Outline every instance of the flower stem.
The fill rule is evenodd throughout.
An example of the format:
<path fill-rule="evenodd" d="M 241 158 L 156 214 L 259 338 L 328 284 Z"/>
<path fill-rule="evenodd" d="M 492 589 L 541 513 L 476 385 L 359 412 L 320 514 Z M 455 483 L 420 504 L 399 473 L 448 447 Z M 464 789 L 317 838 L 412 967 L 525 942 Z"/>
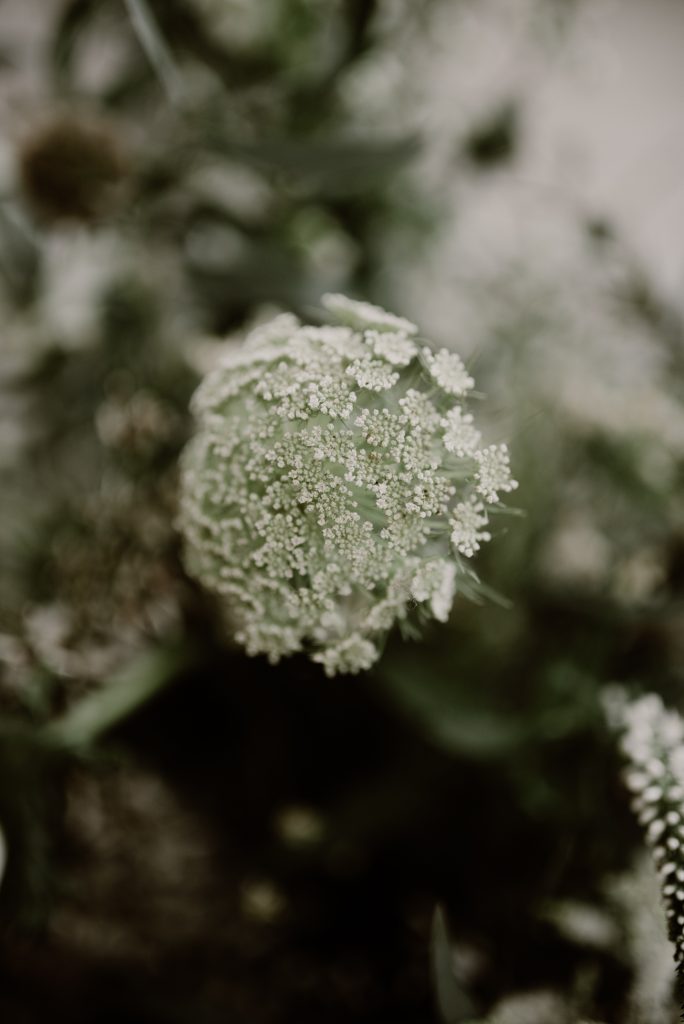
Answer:
<path fill-rule="evenodd" d="M 45 735 L 50 741 L 65 749 L 78 750 L 92 746 L 102 735 L 123 721 L 158 693 L 175 677 L 188 660 L 188 653 L 176 647 L 148 650 L 115 675 L 98 690 L 81 699 L 60 718 L 46 726 Z"/>
<path fill-rule="evenodd" d="M 132 25 L 141 46 L 167 94 L 169 101 L 178 106 L 183 98 L 183 84 L 176 64 L 169 48 L 165 41 L 145 0 L 124 0 Z"/>

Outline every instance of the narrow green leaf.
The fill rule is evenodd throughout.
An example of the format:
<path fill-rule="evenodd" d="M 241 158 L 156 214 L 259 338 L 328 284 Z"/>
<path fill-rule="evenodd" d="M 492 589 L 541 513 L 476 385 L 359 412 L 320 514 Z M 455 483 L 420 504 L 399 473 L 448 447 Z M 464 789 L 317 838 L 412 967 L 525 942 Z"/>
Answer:
<path fill-rule="evenodd" d="M 181 78 L 174 59 L 145 0 L 124 0 L 132 25 L 140 44 L 166 92 L 171 103 L 179 104 L 183 97 L 183 87 Z"/>
<path fill-rule="evenodd" d="M 464 991 L 456 975 L 449 933 L 444 909 L 437 904 L 433 916 L 431 934 L 431 963 L 437 1008 L 443 1024 L 461 1024 L 471 1018 L 473 1010 L 471 1000 Z"/>

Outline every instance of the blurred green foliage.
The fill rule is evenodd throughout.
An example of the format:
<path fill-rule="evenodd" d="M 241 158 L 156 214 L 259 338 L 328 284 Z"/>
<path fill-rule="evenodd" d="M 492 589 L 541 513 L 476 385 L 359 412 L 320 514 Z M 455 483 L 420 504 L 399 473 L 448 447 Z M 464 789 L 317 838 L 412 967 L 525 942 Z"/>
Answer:
<path fill-rule="evenodd" d="M 459 600 L 449 624 L 412 643 L 393 638 L 376 672 L 361 680 L 328 680 L 301 658 L 274 668 L 243 657 L 217 629 L 212 604 L 183 576 L 174 526 L 177 456 L 189 432 L 188 398 L 224 336 L 281 307 L 310 318 L 324 290 L 351 292 L 407 312 L 393 261 L 419 260 L 439 226 L 439 202 L 421 184 L 422 140 L 396 114 L 372 131 L 347 96 L 358 69 L 383 63 L 393 25 L 417 34 L 433 5 L 311 0 L 73 0 L 40 7 L 39 87 L 11 144 L 13 171 L 0 174 L 0 352 L 0 560 L 0 822 L 10 854 L 1 889 L 0 1016 L 9 1021 L 79 1021 L 424 1022 L 432 1020 L 548 1021 L 589 1019 L 654 1024 L 677 1016 L 666 981 L 657 988 L 643 947 L 656 948 L 652 893 L 635 863 L 640 848 L 600 709 L 600 687 L 615 678 L 681 700 L 684 593 L 681 452 L 658 425 L 672 422 L 682 394 L 683 327 L 634 266 L 621 283 L 615 318 L 659 367 L 643 386 L 659 412 L 650 421 L 637 402 L 609 417 L 600 400 L 576 401 L 594 379 L 594 347 L 607 322 L 598 318 L 581 334 L 582 377 L 570 396 L 560 394 L 574 367 L 561 361 L 578 342 L 572 314 L 584 298 L 530 287 L 524 271 L 484 294 L 485 323 L 475 373 L 508 407 L 522 515 L 506 518 L 480 566 L 495 593 L 479 607 Z M 519 109 L 505 103 L 457 148 L 455 173 L 492 174 L 521 150 Z M 587 305 L 616 299 L 596 269 L 609 264 L 610 232 L 589 230 L 596 289 Z M 96 723 L 88 750 L 67 735 L 84 706 Z M 159 675 L 149 669 L 168 649 L 187 651 Z M 598 354 L 613 375 L 618 355 Z M 22 71 L 9 57 L 0 76 Z M 122 669 L 128 690 L 117 706 Z"/>

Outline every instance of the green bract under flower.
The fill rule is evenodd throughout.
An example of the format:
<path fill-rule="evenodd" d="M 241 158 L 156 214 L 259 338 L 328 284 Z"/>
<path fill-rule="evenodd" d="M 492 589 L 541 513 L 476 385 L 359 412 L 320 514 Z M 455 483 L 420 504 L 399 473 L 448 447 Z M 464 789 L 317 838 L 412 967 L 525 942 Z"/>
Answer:
<path fill-rule="evenodd" d="M 462 402 L 473 384 L 459 356 L 445 349 L 436 352 L 416 340 L 416 326 L 377 307 L 340 296 L 325 296 L 324 303 L 339 326 L 307 327 L 285 314 L 253 332 L 237 355 L 233 353 L 203 381 L 192 402 L 199 428 L 183 457 L 181 516 L 189 572 L 222 598 L 236 628 L 236 636 L 250 654 L 265 653 L 272 662 L 297 651 L 306 650 L 331 674 L 368 669 L 379 656 L 379 645 L 390 627 L 415 607 L 445 622 L 458 587 L 474 577 L 466 562 L 490 536 L 487 510 L 518 485 L 511 479 L 506 445 L 481 446 L 481 438 Z"/>

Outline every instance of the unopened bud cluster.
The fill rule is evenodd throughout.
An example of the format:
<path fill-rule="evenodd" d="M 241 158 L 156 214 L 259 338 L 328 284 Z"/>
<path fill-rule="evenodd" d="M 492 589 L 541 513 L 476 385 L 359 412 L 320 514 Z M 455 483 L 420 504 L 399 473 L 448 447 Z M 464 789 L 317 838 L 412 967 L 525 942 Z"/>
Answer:
<path fill-rule="evenodd" d="M 684 964 L 684 719 L 675 711 L 666 708 L 659 696 L 651 693 L 630 702 L 622 691 L 616 691 L 609 697 L 609 717 L 620 735 L 620 747 L 627 763 L 624 775 L 625 782 L 632 795 L 632 806 L 643 828 L 660 877 L 670 936 L 675 948 L 675 957 L 680 970 Z"/>
<path fill-rule="evenodd" d="M 304 649 L 331 674 L 368 669 L 379 656 L 379 645 L 390 627 L 414 606 L 444 622 L 460 582 L 475 577 L 466 561 L 490 538 L 489 513 L 514 488 L 506 445 L 484 445 L 464 402 L 474 383 L 459 356 L 446 349 L 436 351 L 418 339 L 416 326 L 375 306 L 336 295 L 323 300 L 335 324 L 314 328 L 284 314 L 256 330 L 205 379 L 192 401 L 198 429 L 183 457 L 180 518 L 188 571 L 223 600 L 239 640 L 250 654 L 265 653 L 271 661 Z"/>

